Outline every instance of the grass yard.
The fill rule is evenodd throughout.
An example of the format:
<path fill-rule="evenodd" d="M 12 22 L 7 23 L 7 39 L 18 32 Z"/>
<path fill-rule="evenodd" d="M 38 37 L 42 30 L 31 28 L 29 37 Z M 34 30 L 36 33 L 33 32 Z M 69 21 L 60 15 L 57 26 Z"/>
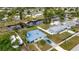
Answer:
<path fill-rule="evenodd" d="M 38 50 L 33 44 L 29 44 L 29 48 L 28 51 L 38 51 Z"/>
<path fill-rule="evenodd" d="M 50 51 L 57 51 L 55 48 Z"/>
<path fill-rule="evenodd" d="M 10 20 L 12 21 L 0 22 L 0 27 L 8 26 L 9 25 L 13 25 L 17 24 L 21 22 L 27 22 L 27 20 L 18 20 L 20 21 Z"/>
<path fill-rule="evenodd" d="M 38 17 L 35 18 L 38 19 L 44 19 L 44 16 L 42 15 Z"/>
<path fill-rule="evenodd" d="M 51 49 L 51 46 L 47 44 L 44 40 L 41 40 L 37 42 L 38 47 L 43 51 L 45 51 L 49 49 L 50 47 Z"/>
<path fill-rule="evenodd" d="M 49 24 L 41 24 L 38 26 L 46 30 L 49 28 Z"/>
<path fill-rule="evenodd" d="M 48 37 L 52 40 L 57 43 L 59 43 L 65 39 L 72 35 L 73 34 L 67 33 L 69 32 L 64 32 L 64 33 L 52 35 L 48 35 Z"/>
<path fill-rule="evenodd" d="M 64 49 L 69 51 L 70 50 L 78 44 L 79 44 L 79 37 L 77 36 L 74 37 L 60 45 L 63 49 L 64 47 Z"/>

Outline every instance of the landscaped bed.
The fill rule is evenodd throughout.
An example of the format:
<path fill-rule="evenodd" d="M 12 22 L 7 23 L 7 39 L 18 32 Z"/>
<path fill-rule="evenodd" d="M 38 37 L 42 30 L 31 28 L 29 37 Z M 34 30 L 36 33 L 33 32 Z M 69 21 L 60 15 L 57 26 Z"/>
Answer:
<path fill-rule="evenodd" d="M 41 40 L 37 42 L 38 47 L 43 51 L 45 51 L 51 48 L 51 46 L 47 44 L 44 40 Z"/>
<path fill-rule="evenodd" d="M 71 36 L 73 34 L 71 34 L 67 32 L 62 32 L 64 33 L 52 35 L 48 35 L 48 37 L 52 40 L 57 43 L 59 43 L 64 40 Z"/>
<path fill-rule="evenodd" d="M 78 43 L 79 45 L 79 36 L 76 36 L 74 37 L 60 45 L 60 46 L 66 50 L 68 50 L 68 51 L 75 47 Z"/>
<path fill-rule="evenodd" d="M 72 27 L 71 30 L 75 32 L 79 32 L 79 27 L 75 26 L 76 27 Z"/>

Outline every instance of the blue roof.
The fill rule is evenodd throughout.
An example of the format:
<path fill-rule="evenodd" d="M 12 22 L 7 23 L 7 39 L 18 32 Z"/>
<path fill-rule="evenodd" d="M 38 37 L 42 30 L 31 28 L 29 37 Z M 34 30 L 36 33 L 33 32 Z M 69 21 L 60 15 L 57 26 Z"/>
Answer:
<path fill-rule="evenodd" d="M 43 31 L 38 30 L 35 30 L 27 32 L 26 36 L 27 34 L 27 39 L 30 43 L 31 42 L 41 37 L 45 37 L 47 35 L 42 32 Z"/>

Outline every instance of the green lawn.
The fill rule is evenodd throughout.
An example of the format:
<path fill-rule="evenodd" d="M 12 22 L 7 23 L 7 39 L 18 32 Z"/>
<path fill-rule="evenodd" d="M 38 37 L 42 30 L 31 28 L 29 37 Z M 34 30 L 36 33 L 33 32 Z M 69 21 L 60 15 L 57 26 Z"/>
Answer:
<path fill-rule="evenodd" d="M 47 49 L 51 48 L 51 46 L 47 44 L 44 40 L 41 40 L 36 43 L 41 50 L 44 51 L 49 50 Z"/>
<path fill-rule="evenodd" d="M 60 46 L 66 50 L 70 50 L 78 44 L 79 44 L 79 37 L 77 36 L 74 37 L 60 45 Z"/>
<path fill-rule="evenodd" d="M 62 32 L 64 33 L 52 35 L 48 35 L 49 38 L 54 41 L 54 42 L 59 43 L 67 38 L 72 35 L 73 34 L 71 34 L 67 32 Z"/>
<path fill-rule="evenodd" d="M 47 30 L 49 28 L 49 24 L 40 24 L 39 27 L 40 27 Z"/>
<path fill-rule="evenodd" d="M 11 47 L 13 46 L 12 45 L 10 39 L 11 34 L 15 34 L 11 32 L 12 33 L 9 32 L 7 32 L 3 34 L 0 34 L 0 51 L 19 51 L 21 48 L 20 47 L 15 49 Z"/>
<path fill-rule="evenodd" d="M 38 51 L 38 49 L 32 44 L 27 45 L 30 47 L 26 50 L 29 51 Z"/>
<path fill-rule="evenodd" d="M 57 51 L 55 48 L 50 51 Z"/>

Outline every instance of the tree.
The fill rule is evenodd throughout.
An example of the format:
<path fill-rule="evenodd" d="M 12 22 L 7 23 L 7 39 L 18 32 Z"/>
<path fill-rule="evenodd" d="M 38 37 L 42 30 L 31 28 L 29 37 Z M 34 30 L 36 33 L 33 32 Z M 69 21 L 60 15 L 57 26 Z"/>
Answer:
<path fill-rule="evenodd" d="M 60 17 L 60 21 L 63 21 L 65 16 L 65 12 L 66 11 L 62 10 L 62 8 L 58 8 L 58 10 L 55 9 L 55 15 L 58 15 Z"/>
<path fill-rule="evenodd" d="M 31 11 L 29 9 L 27 12 L 28 15 L 31 15 Z"/>
<path fill-rule="evenodd" d="M 19 14 L 21 21 L 23 19 L 23 15 L 25 8 L 23 7 L 19 7 L 16 9 Z"/>
<path fill-rule="evenodd" d="M 46 18 L 45 22 L 46 24 L 51 22 L 51 18 L 54 14 L 54 10 L 51 8 L 45 8 L 44 13 L 43 13 L 45 20 Z"/>

